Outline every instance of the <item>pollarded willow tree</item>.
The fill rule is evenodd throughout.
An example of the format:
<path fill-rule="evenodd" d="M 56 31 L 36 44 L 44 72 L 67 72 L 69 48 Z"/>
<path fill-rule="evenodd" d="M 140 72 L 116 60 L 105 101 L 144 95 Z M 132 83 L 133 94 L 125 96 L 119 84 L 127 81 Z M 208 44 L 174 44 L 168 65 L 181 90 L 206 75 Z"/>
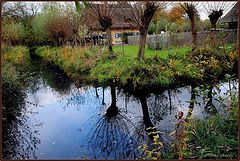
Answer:
<path fill-rule="evenodd" d="M 232 7 L 232 4 L 228 2 L 207 2 L 202 4 L 208 16 L 211 23 L 211 34 L 210 39 L 211 37 L 211 42 L 212 46 L 216 46 L 216 32 L 214 31 L 217 31 L 217 23 L 220 18 L 223 14 L 224 11 L 229 9 L 229 7 Z"/>
<path fill-rule="evenodd" d="M 116 11 L 117 7 L 116 7 L 114 2 L 110 2 L 107 1 L 103 2 L 98 2 L 92 3 L 94 2 L 88 2 L 88 6 L 86 9 L 84 17 L 85 24 L 92 30 L 97 30 L 102 29 L 100 30 L 106 31 L 107 35 L 107 40 L 109 52 L 112 53 L 113 51 L 112 47 L 111 28 L 112 27 L 115 22 L 116 24 L 117 18 Z"/>
<path fill-rule="evenodd" d="M 131 5 L 130 13 L 128 12 L 125 13 L 127 17 L 130 17 L 130 22 L 137 27 L 140 33 L 139 49 L 138 54 L 138 58 L 140 59 L 144 59 L 144 54 L 146 42 L 147 33 L 149 25 L 154 15 L 159 8 L 164 8 L 170 3 L 164 2 L 149 1 L 145 1 L 143 2 L 134 2 L 130 3 Z M 124 10 L 123 11 L 124 13 Z"/>
<path fill-rule="evenodd" d="M 207 3 L 202 3 L 203 7 L 205 10 L 208 16 L 211 23 L 211 29 L 214 30 L 216 29 L 216 25 L 220 17 L 223 15 L 224 11 L 225 11 L 232 7 L 233 5 L 231 3 L 227 2 L 205 2 Z"/>
<path fill-rule="evenodd" d="M 198 3 L 186 2 L 182 3 L 180 3 L 180 5 L 184 10 L 188 17 L 191 23 L 191 27 L 192 37 L 193 51 L 196 48 L 197 44 L 197 39 L 196 24 L 196 17 L 198 13 L 197 8 L 196 10 Z"/>

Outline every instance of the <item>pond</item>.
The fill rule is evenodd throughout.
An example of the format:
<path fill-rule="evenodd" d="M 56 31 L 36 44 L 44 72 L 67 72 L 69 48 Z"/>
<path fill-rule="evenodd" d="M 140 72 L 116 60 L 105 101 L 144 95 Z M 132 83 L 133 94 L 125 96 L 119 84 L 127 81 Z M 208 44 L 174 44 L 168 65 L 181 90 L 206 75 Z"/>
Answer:
<path fill-rule="evenodd" d="M 37 60 L 33 60 L 32 64 L 35 71 L 32 75 L 31 80 L 24 96 L 20 96 L 18 102 L 18 108 L 13 108 L 11 121 L 4 125 L 8 130 L 3 133 L 4 137 L 8 139 L 7 145 L 3 145 L 5 159 L 91 159 L 136 159 L 141 157 L 142 153 L 138 148 L 141 144 L 151 142 L 151 137 L 147 136 L 146 129 L 148 127 L 155 126 L 157 130 L 161 132 L 161 137 L 164 144 L 163 152 L 169 150 L 172 138 L 168 135 L 176 128 L 177 117 L 179 111 L 183 112 L 185 117 L 192 109 L 192 117 L 203 119 L 208 117 L 215 113 L 227 114 L 227 101 L 223 102 L 219 101 L 219 97 L 227 97 L 225 93 L 229 88 L 229 83 L 221 83 L 218 90 L 214 88 L 213 91 L 217 93 L 212 96 L 211 102 L 215 108 L 210 109 L 204 108 L 208 102 L 204 98 L 205 94 L 199 92 L 196 97 L 197 102 L 193 108 L 189 108 L 192 95 L 190 86 L 186 86 L 167 90 L 157 93 L 142 93 L 135 95 L 128 92 L 115 86 L 99 87 L 81 84 L 73 81 L 55 67 L 44 64 Z"/>

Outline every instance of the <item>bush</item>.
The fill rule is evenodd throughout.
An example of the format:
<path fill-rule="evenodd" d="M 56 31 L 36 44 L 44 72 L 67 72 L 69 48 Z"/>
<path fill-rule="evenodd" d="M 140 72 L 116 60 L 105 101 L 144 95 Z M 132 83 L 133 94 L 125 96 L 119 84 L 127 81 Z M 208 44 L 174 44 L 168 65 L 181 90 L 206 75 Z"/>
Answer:
<path fill-rule="evenodd" d="M 199 74 L 201 75 L 201 79 L 204 81 L 213 81 L 217 79 L 223 75 L 230 72 L 231 73 L 233 66 L 234 62 L 237 61 L 237 55 L 235 50 L 228 50 L 228 51 L 223 48 L 219 48 L 204 47 L 200 48 L 197 48 L 193 51 L 188 53 L 187 56 L 187 60 L 191 62 L 200 71 Z"/>

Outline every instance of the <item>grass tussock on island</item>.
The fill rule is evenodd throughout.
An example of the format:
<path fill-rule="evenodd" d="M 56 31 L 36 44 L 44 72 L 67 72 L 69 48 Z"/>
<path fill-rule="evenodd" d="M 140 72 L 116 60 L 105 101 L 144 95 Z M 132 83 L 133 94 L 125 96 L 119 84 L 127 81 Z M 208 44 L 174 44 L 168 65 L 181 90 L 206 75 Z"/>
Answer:
<path fill-rule="evenodd" d="M 57 65 L 67 73 L 70 77 L 80 80 L 84 78 L 86 82 L 93 82 L 101 84 L 107 84 L 110 82 L 114 81 L 121 85 L 129 85 L 129 84 L 135 88 L 148 87 L 154 86 L 167 87 L 178 84 L 185 84 L 189 81 L 194 82 L 203 82 L 213 78 L 215 79 L 223 75 L 228 72 L 232 72 L 233 67 L 237 59 L 237 52 L 232 44 L 225 47 L 216 49 L 208 48 L 198 48 L 192 52 L 190 47 L 172 48 L 171 49 L 157 50 L 145 49 L 145 59 L 142 60 L 137 58 L 137 46 L 114 46 L 114 53 L 108 53 L 107 49 L 103 47 L 75 47 L 73 48 L 68 46 L 58 47 L 52 47 L 46 46 L 37 48 L 36 53 L 45 60 L 53 63 Z"/>

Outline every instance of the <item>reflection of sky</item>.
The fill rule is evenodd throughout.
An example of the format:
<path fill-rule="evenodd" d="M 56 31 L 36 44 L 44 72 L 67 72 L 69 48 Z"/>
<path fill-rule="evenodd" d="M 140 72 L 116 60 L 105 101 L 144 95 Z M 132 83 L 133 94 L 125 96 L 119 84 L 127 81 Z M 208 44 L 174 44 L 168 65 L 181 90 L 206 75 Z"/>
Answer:
<path fill-rule="evenodd" d="M 45 106 L 43 107 L 30 106 L 28 107 L 39 113 L 32 116 L 30 121 L 38 120 L 44 124 L 39 130 L 39 139 L 42 141 L 38 147 L 37 155 L 38 159 L 74 159 L 83 156 L 90 156 L 88 148 L 90 136 L 96 127 L 95 123 L 102 117 L 111 103 L 110 88 L 105 88 L 105 99 L 104 101 L 106 105 L 102 106 L 102 88 L 98 88 L 99 99 L 95 96 L 95 88 L 91 87 L 79 90 L 74 86 L 71 87 L 71 92 L 63 96 L 59 99 L 58 93 L 49 87 L 40 83 L 40 89 L 33 94 L 28 93 L 28 101 L 34 103 Z M 170 132 L 174 130 L 176 120 L 175 116 L 178 111 L 183 111 L 186 117 L 188 110 L 189 102 L 191 96 L 189 87 L 178 88 L 179 92 L 170 91 L 172 103 L 172 110 L 170 115 L 168 93 L 164 92 L 159 99 L 157 104 L 155 104 L 155 95 L 150 95 L 147 100 L 149 108 L 150 117 L 158 129 L 163 132 Z M 121 111 L 123 113 L 136 125 L 142 118 L 142 111 L 140 101 L 131 95 L 126 104 L 126 94 L 120 93 L 117 98 L 117 105 Z M 198 118 L 205 117 L 206 113 L 204 110 L 204 104 L 203 103 L 199 106 L 195 106 L 193 112 L 193 117 Z M 224 89 L 222 86 L 222 92 L 227 90 L 228 86 L 224 84 Z M 201 97 L 197 97 L 197 101 L 202 101 Z M 158 115 L 162 115 L 160 120 L 156 118 Z M 162 96 L 166 97 L 164 100 Z"/>
<path fill-rule="evenodd" d="M 57 101 L 57 100 L 54 94 L 52 93 L 46 93 L 40 92 L 42 93 L 38 93 L 40 94 L 36 97 L 38 101 L 38 104 L 44 105 L 43 106 L 52 104 L 52 103 Z"/>
<path fill-rule="evenodd" d="M 46 106 L 38 110 L 39 114 L 35 118 L 39 120 L 43 120 L 43 126 L 40 130 L 40 137 L 41 143 L 39 147 L 39 158 L 46 159 L 53 159 L 59 158 L 63 159 L 70 158 L 74 158 L 78 157 L 81 153 L 80 154 L 81 145 L 87 145 L 87 134 L 89 127 L 85 125 L 90 116 L 89 115 L 93 114 L 97 107 L 101 105 L 101 101 L 97 101 L 86 104 L 84 106 L 78 105 L 80 107 L 76 108 L 73 104 L 64 109 L 62 105 L 66 100 L 57 101 L 58 100 L 50 88 L 46 88 L 42 90 L 39 90 L 35 95 L 39 101 L 39 105 Z M 31 95 L 28 100 L 31 102 Z"/>

